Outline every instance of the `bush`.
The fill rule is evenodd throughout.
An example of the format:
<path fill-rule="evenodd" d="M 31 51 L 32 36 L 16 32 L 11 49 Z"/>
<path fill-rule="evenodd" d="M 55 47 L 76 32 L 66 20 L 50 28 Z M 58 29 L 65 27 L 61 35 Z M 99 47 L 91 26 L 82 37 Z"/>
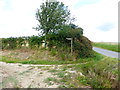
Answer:
<path fill-rule="evenodd" d="M 31 48 L 39 48 L 40 44 L 41 46 L 42 39 L 40 37 L 36 36 L 32 36 L 30 37 L 29 37 L 28 41 L 30 49 Z"/>
<path fill-rule="evenodd" d="M 75 53 L 76 52 L 78 55 L 78 57 L 83 57 L 83 58 L 92 56 L 93 55 L 92 48 L 92 44 L 90 40 L 86 37 L 84 36 L 82 36 L 80 37 L 75 40 L 74 41 L 73 48 Z"/>
<path fill-rule="evenodd" d="M 32 37 L 15 37 L 17 38 L 13 37 L 7 38 L 2 38 L 2 49 L 14 49 L 19 48 L 26 47 L 27 43 L 28 45 L 28 47 L 31 48 L 39 48 L 39 46 L 40 46 L 42 42 L 44 37 L 34 36 L 30 36 Z"/>
<path fill-rule="evenodd" d="M 9 37 L 11 38 L 9 38 L 5 39 L 7 38 L 2 38 L 2 49 L 15 49 L 17 47 L 17 43 L 16 42 L 17 38 Z"/>
<path fill-rule="evenodd" d="M 17 41 L 17 48 L 21 48 L 23 44 L 24 46 L 25 44 L 25 39 L 21 37 L 18 37 L 16 43 Z"/>
<path fill-rule="evenodd" d="M 2 49 L 7 49 L 8 44 L 8 40 L 4 38 L 2 38 Z"/>
<path fill-rule="evenodd" d="M 71 53 L 70 49 L 71 47 L 71 41 L 66 39 L 66 37 L 67 39 L 69 35 L 66 35 L 68 34 L 64 32 L 66 31 L 60 31 L 60 33 L 54 34 L 49 34 L 47 39 L 49 43 L 48 44 L 49 50 L 53 49 L 51 48 L 55 48 L 59 51 L 57 52 L 61 52 L 59 54 L 61 53 L 61 58 L 64 59 L 62 58 L 66 59 L 64 58 L 68 56 L 66 55 Z M 73 33 L 76 34 L 72 36 L 74 37 L 73 40 L 73 52 L 77 60 L 77 58 L 82 58 L 89 57 L 93 55 L 92 46 L 92 42 L 86 37 L 85 36 L 81 36 L 81 34 Z M 72 32 L 71 33 L 74 31 L 72 30 L 71 30 Z M 69 49 L 69 50 L 66 49 L 70 48 Z"/>

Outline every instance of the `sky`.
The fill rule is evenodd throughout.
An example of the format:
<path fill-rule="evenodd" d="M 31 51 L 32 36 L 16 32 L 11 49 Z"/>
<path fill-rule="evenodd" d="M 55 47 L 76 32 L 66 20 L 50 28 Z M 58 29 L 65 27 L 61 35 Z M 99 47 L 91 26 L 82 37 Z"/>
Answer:
<path fill-rule="evenodd" d="M 118 1 L 120 0 L 57 0 L 62 2 L 67 6 L 71 13 L 71 16 L 76 18 L 74 22 L 73 23 L 84 29 L 84 36 L 88 37 L 91 41 L 98 42 L 117 42 L 118 40 Z M 31 28 L 38 26 L 37 25 L 38 23 L 35 17 L 35 15 L 37 8 L 39 8 L 41 3 L 45 1 L 46 0 L 0 0 L 0 38 L 15 37 L 23 36 L 27 36 L 38 35 L 39 32 Z"/>

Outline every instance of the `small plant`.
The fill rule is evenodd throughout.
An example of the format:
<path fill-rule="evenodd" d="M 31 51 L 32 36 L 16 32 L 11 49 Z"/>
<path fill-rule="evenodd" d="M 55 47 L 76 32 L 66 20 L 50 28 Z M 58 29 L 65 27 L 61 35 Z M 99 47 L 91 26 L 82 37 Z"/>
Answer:
<path fill-rule="evenodd" d="M 57 73 L 58 77 L 62 78 L 65 77 L 65 72 L 59 72 Z"/>
<path fill-rule="evenodd" d="M 21 75 L 31 72 L 28 70 L 22 72 L 18 75 Z"/>
<path fill-rule="evenodd" d="M 57 55 L 57 51 L 54 49 L 51 50 L 51 55 L 53 56 Z"/>
<path fill-rule="evenodd" d="M 43 72 L 40 72 L 40 74 L 43 74 Z"/>
<path fill-rule="evenodd" d="M 45 79 L 44 82 L 47 83 L 49 84 L 47 85 L 53 85 L 53 84 L 58 82 L 58 80 L 52 77 L 49 77 Z"/>
<path fill-rule="evenodd" d="M 67 86 L 63 85 L 61 85 L 57 88 L 67 88 Z"/>
<path fill-rule="evenodd" d="M 45 80 L 50 81 L 55 81 L 56 79 L 52 77 L 49 77 Z"/>
<path fill-rule="evenodd" d="M 50 72 L 54 73 L 58 71 L 59 70 L 54 69 L 47 71 Z"/>

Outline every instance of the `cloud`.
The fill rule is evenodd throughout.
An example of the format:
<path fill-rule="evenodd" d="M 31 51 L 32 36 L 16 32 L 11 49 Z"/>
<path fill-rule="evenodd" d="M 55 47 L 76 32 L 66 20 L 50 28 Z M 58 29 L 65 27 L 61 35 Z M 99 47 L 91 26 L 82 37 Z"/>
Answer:
<path fill-rule="evenodd" d="M 36 9 L 39 8 L 39 7 L 42 2 L 43 1 L 37 0 L 36 1 L 36 2 L 32 0 L 11 0 L 11 2 L 9 2 L 3 1 L 4 5 L 1 7 L 1 11 L 0 20 L 1 20 L 0 25 L 0 29 L 1 29 L 0 33 L 0 37 L 9 37 L 14 36 L 12 37 L 19 36 L 27 36 L 36 35 L 39 33 L 31 28 L 35 26 L 36 26 L 37 22 L 35 17 Z M 5 9 L 7 4 L 8 5 L 10 6 L 8 7 L 7 8 L 9 9 Z M 6 0 L 8 1 L 10 0 Z M 10 10 L 9 8 L 10 7 Z"/>
<path fill-rule="evenodd" d="M 77 9 L 83 6 L 91 4 L 95 4 L 101 1 L 102 0 L 79 0 L 74 6 L 75 9 Z"/>
<path fill-rule="evenodd" d="M 90 40 L 95 41 L 112 41 L 110 42 L 114 41 L 117 42 L 118 40 L 118 30 L 117 26 L 118 28 L 117 22 L 118 24 L 118 17 L 117 19 L 118 15 L 117 4 L 118 4 L 117 0 L 116 1 L 114 0 L 102 0 L 98 3 L 86 5 L 74 10 L 72 13 L 74 13 L 74 17 L 75 15 L 77 19 L 76 20 L 75 24 L 76 24 L 83 28 L 84 30 L 84 35 L 88 37 Z M 107 23 L 106 22 L 115 24 L 114 25 L 114 27 L 110 29 L 109 28 L 109 32 L 100 31 L 98 28 L 98 27 L 103 25 L 105 23 Z"/>
<path fill-rule="evenodd" d="M 105 32 L 110 30 L 114 28 L 114 24 L 110 23 L 106 23 L 96 28 L 98 29 Z"/>
<path fill-rule="evenodd" d="M 118 41 L 118 5 L 118 0 L 78 0 L 58 0 L 63 2 L 70 10 L 72 14 L 76 19 L 76 20 L 74 23 L 84 29 L 84 35 L 88 37 L 91 41 Z M 36 10 L 44 0 L 0 0 L 0 13 L 1 11 L 0 18 L 0 37 L 21 36 L 27 36 L 36 35 L 39 33 L 31 28 L 35 26 L 36 26 L 37 22 L 35 16 Z M 111 25 L 106 25 L 106 23 L 111 23 Z M 109 30 L 105 32 L 104 32 L 107 28 Z M 82 4 L 82 8 L 81 6 Z M 90 2 L 91 1 L 93 2 Z M 101 29 L 103 30 L 100 30 Z"/>

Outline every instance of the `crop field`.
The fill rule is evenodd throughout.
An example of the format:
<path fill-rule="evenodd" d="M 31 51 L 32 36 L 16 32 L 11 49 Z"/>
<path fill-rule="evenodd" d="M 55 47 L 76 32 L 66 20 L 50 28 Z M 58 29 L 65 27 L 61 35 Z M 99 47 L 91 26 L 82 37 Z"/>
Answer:
<path fill-rule="evenodd" d="M 114 42 L 95 42 L 94 41 L 93 46 L 105 49 L 117 52 L 120 52 L 120 43 Z"/>

